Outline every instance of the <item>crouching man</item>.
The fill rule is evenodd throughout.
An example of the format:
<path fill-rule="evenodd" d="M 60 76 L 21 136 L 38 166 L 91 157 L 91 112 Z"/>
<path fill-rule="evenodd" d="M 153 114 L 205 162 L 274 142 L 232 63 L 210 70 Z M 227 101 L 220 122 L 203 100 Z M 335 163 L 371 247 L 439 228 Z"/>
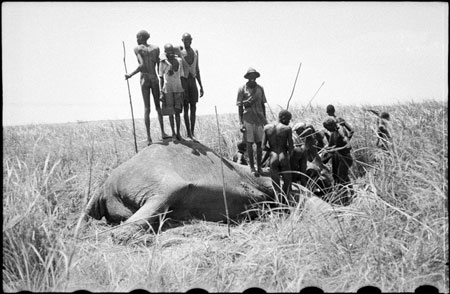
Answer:
<path fill-rule="evenodd" d="M 321 146 L 317 139 L 317 133 L 311 125 L 307 125 L 303 123 L 299 123 L 294 126 L 293 131 L 294 129 L 293 135 L 296 140 L 297 144 L 295 145 L 291 159 L 291 167 L 294 172 L 292 178 L 293 182 L 299 182 L 303 186 L 314 192 L 317 195 L 323 195 L 327 193 L 332 184 L 332 176 L 330 171 L 323 163 L 319 154 L 317 146 Z"/>

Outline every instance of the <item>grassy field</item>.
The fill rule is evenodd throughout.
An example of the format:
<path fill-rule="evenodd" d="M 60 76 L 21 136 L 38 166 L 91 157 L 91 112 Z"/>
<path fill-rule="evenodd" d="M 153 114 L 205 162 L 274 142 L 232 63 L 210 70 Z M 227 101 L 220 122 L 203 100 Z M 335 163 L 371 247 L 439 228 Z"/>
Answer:
<path fill-rule="evenodd" d="M 434 101 L 407 103 L 377 108 L 391 113 L 395 149 L 388 155 L 375 148 L 375 118 L 360 108 L 336 105 L 337 114 L 347 119 L 354 128 L 353 155 L 356 160 L 351 172 L 357 197 L 349 207 L 322 205 L 301 209 L 300 205 L 292 207 L 290 214 L 268 213 L 261 219 L 232 226 L 229 238 L 226 226 L 197 220 L 183 226 L 167 230 L 159 234 L 146 234 L 128 246 L 113 244 L 110 232 L 100 233 L 111 228 L 103 221 L 79 218 L 88 198 L 102 191 L 103 183 L 113 169 L 135 155 L 131 121 L 108 121 L 3 127 L 3 291 L 72 291 L 80 289 L 105 292 L 144 289 L 153 292 L 161 291 L 182 292 L 198 287 L 210 292 L 243 291 L 251 287 L 259 287 L 270 292 L 297 292 L 308 285 L 318 287 L 327 292 L 356 291 L 365 285 L 376 286 L 384 292 L 413 292 L 419 285 L 431 285 L 443 292 L 449 292 L 448 253 L 448 105 Z M 240 137 L 237 114 L 224 114 L 219 117 L 222 134 L 221 153 L 227 157 L 233 156 Z M 198 120 L 196 137 L 204 144 L 219 152 L 219 143 L 215 116 L 200 116 Z M 319 127 L 325 115 L 324 106 L 308 109 L 293 109 L 293 122 L 308 121 Z M 145 128 L 142 120 L 137 120 L 136 125 L 139 151 L 145 147 Z M 152 120 L 152 137 L 156 140 L 159 136 L 157 120 Z"/>

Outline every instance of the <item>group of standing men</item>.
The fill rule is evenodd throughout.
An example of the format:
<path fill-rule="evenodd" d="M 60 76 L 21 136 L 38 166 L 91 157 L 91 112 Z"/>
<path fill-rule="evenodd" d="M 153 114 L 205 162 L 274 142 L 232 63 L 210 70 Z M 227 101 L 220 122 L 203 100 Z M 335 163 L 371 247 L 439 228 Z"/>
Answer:
<path fill-rule="evenodd" d="M 267 102 L 263 87 L 255 82 L 260 75 L 255 69 L 249 68 L 244 76 L 248 81 L 238 89 L 237 102 L 239 117 L 243 139 L 238 145 L 238 152 L 232 160 L 243 164 L 247 164 L 244 154 L 248 152 L 248 163 L 254 176 L 262 175 L 263 151 L 269 156 L 269 165 L 272 182 L 277 195 L 281 192 L 288 196 L 293 182 L 297 182 L 306 187 L 309 178 L 321 180 L 321 184 L 315 183 L 316 187 L 322 185 L 320 193 L 327 193 L 328 189 L 321 190 L 324 187 L 330 187 L 333 181 L 338 192 L 336 201 L 342 204 L 348 204 L 353 193 L 349 174 L 353 161 L 350 142 L 354 134 L 352 127 L 341 117 L 336 116 L 334 106 L 330 104 L 326 108 L 327 115 L 322 124 L 325 129 L 316 131 L 312 124 L 297 123 L 291 128 L 289 124 L 293 115 L 287 110 L 280 110 L 277 123 L 267 123 L 265 104 Z M 377 146 L 385 150 L 390 146 L 391 135 L 388 129 L 389 116 L 387 112 L 379 112 L 374 110 L 364 109 L 378 116 L 377 126 Z M 253 151 L 254 143 L 256 147 L 256 169 Z M 308 162 L 313 163 L 313 169 L 307 169 Z M 331 160 L 331 172 L 326 165 Z M 281 187 L 281 179 L 283 179 L 283 183 Z"/>
<path fill-rule="evenodd" d="M 323 125 L 326 131 L 316 131 L 313 126 L 298 122 L 292 129 L 289 125 L 293 115 L 287 110 L 280 111 L 277 123 L 268 123 L 265 108 L 266 99 L 263 87 L 257 84 L 255 79 L 261 76 L 255 69 L 249 68 L 244 76 L 248 81 L 238 90 L 237 103 L 241 129 L 246 147 L 250 169 L 255 176 L 262 175 L 262 159 L 263 151 L 269 152 L 269 167 L 274 189 L 278 195 L 281 191 L 287 196 L 290 191 L 292 181 L 298 181 L 301 185 L 306 186 L 308 176 L 307 171 L 307 161 L 314 162 L 319 169 L 319 173 L 331 173 L 325 165 L 331 158 L 332 162 L 332 173 L 335 184 L 341 188 L 345 187 L 351 189 L 349 170 L 353 162 L 350 152 L 351 148 L 350 141 L 354 132 L 347 122 L 340 117 L 336 117 L 334 106 L 330 104 L 327 108 L 328 117 L 324 120 Z M 254 143 L 256 147 L 256 169 L 253 151 Z M 241 149 L 240 153 L 242 154 L 242 143 L 240 143 Z M 281 179 L 283 179 L 283 183 L 281 187 Z"/>
<path fill-rule="evenodd" d="M 146 43 L 151 36 L 147 31 L 142 30 L 137 33 L 137 45 L 134 49 L 139 65 L 133 72 L 124 74 L 127 79 L 140 72 L 140 83 L 145 109 L 144 117 L 147 136 L 147 144 L 149 145 L 153 142 L 150 133 L 150 96 L 153 96 L 155 108 L 158 114 L 158 118 L 161 130 L 162 139 L 172 138 L 173 141 L 183 140 L 180 133 L 180 115 L 184 110 L 184 120 L 188 137 L 195 141 L 194 133 L 196 118 L 196 106 L 199 96 L 202 97 L 204 93 L 200 75 L 198 50 L 191 48 L 192 37 L 188 32 L 182 35 L 183 46 L 174 46 L 168 42 L 164 47 L 164 54 L 160 57 L 160 50 L 158 46 Z M 169 120 L 172 132 L 172 136 L 168 136 L 164 130 L 163 116 L 169 116 Z M 197 88 L 197 81 L 201 89 Z"/>
<path fill-rule="evenodd" d="M 246 150 L 248 157 L 248 163 L 254 176 L 262 175 L 263 149 L 268 153 L 270 173 L 274 188 L 278 195 L 281 191 L 288 196 L 293 180 L 304 186 L 311 175 L 307 173 L 307 161 L 312 162 L 319 168 L 318 175 L 331 172 L 325 165 L 331 158 L 334 183 L 340 188 L 346 187 L 352 190 L 349 175 L 349 170 L 353 162 L 350 141 L 354 132 L 345 120 L 335 115 L 334 105 L 327 105 L 327 117 L 322 124 L 326 131 L 316 131 L 312 125 L 297 122 L 292 129 L 289 125 L 292 115 L 288 110 L 280 111 L 277 123 L 268 123 L 265 106 L 267 102 L 263 87 L 255 81 L 261 74 L 251 67 L 244 76 L 248 81 L 238 89 L 237 100 L 240 128 L 243 134 L 243 139 L 239 146 L 239 156 L 232 160 L 247 164 L 243 155 Z M 182 35 L 183 46 L 174 46 L 168 42 L 164 47 L 164 53 L 161 57 L 159 46 L 147 44 L 150 34 L 142 29 L 136 34 L 138 46 L 134 49 L 139 65 L 133 72 L 124 74 L 127 79 L 140 72 L 140 83 L 145 109 L 144 115 L 148 146 L 153 142 L 150 133 L 150 98 L 152 94 L 160 125 L 162 139 L 170 138 L 174 141 L 183 140 L 180 131 L 180 115 L 184 110 L 184 119 L 188 138 L 196 141 L 194 134 L 196 118 L 196 106 L 199 96 L 202 97 L 204 93 L 200 75 L 198 50 L 191 48 L 192 37 L 188 32 Z M 391 138 L 386 130 L 384 121 L 389 120 L 389 114 L 368 110 L 378 116 L 381 121 L 378 132 L 382 139 Z M 173 136 L 168 136 L 164 131 L 163 116 L 168 116 Z M 256 168 L 253 146 L 256 145 Z M 279 186 L 283 177 L 283 186 Z M 198 91 L 197 81 L 200 87 Z"/>

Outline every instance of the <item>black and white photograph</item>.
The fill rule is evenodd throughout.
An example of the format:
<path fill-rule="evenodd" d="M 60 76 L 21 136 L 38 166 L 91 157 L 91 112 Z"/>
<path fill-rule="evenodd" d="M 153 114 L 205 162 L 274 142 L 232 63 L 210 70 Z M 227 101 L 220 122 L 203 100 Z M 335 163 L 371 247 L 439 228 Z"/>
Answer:
<path fill-rule="evenodd" d="M 449 293 L 448 154 L 448 92 L 449 2 L 376 2 L 226 1 L 114 2 L 2 2 L 2 10 L 3 248 L 3 292 L 130 292 L 136 290 L 151 292 L 253 292 L 257 293 L 296 292 L 371 292 Z"/>

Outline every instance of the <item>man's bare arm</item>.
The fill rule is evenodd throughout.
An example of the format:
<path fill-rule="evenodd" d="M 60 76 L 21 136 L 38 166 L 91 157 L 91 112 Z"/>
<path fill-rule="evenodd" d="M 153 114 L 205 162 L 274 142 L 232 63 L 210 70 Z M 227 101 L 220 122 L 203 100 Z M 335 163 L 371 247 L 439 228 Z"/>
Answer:
<path fill-rule="evenodd" d="M 264 129 L 262 140 L 262 148 L 263 150 L 268 151 L 271 149 L 267 147 L 267 141 L 268 141 L 266 132 Z"/>
<path fill-rule="evenodd" d="M 202 97 L 204 93 L 202 84 L 201 79 L 199 65 L 199 55 L 197 50 L 196 54 L 197 52 L 197 56 L 196 73 L 197 71 L 196 76 L 196 78 L 199 84 L 200 88 L 200 97 Z"/>
<path fill-rule="evenodd" d="M 139 64 L 138 66 L 133 72 L 129 74 L 125 74 L 125 78 L 128 79 L 135 75 L 137 73 L 142 71 L 142 70 L 145 66 L 143 58 L 139 52 L 139 48 L 137 46 L 134 50 L 135 53 Z"/>
<path fill-rule="evenodd" d="M 241 105 L 239 106 L 238 107 L 239 120 L 242 127 L 243 123 L 243 106 Z"/>
<path fill-rule="evenodd" d="M 288 151 L 290 155 L 292 154 L 294 147 L 294 145 L 292 137 L 292 129 L 289 129 L 288 134 Z"/>

